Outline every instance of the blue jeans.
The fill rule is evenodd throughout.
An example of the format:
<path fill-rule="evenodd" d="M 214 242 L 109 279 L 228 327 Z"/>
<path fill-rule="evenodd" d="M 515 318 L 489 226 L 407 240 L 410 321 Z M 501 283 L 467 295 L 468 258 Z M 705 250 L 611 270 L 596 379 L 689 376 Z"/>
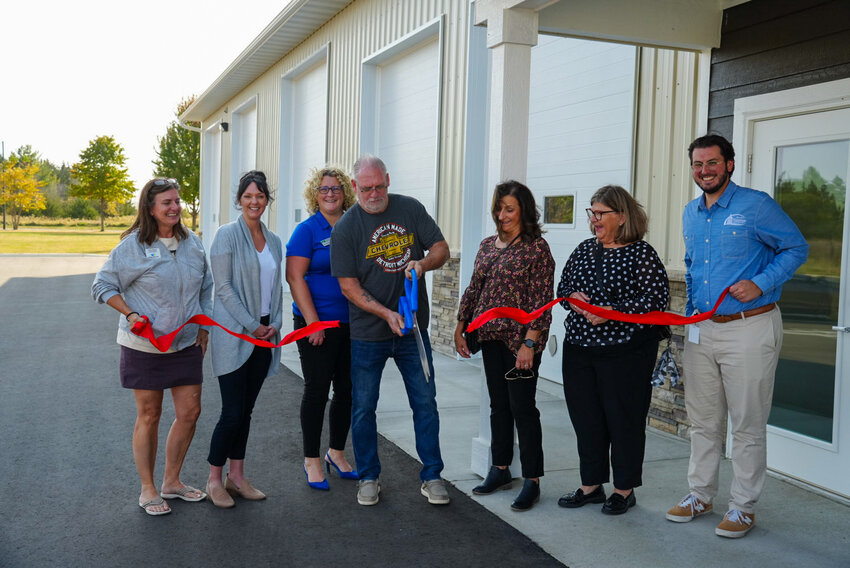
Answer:
<path fill-rule="evenodd" d="M 423 335 L 431 378 L 427 383 L 420 359 L 415 339 L 412 334 L 377 342 L 351 340 L 352 422 L 352 441 L 358 473 L 361 479 L 378 479 L 381 469 L 377 448 L 376 411 L 382 374 L 387 360 L 392 357 L 403 378 L 413 416 L 416 450 L 423 465 L 419 475 L 422 481 L 438 479 L 443 467 L 439 444 L 439 418 L 430 343 L 427 333 Z"/>

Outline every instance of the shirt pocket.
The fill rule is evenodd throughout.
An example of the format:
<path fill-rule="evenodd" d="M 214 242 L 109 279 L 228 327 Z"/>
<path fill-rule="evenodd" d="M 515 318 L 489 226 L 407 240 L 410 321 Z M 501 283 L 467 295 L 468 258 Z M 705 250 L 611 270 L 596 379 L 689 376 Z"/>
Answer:
<path fill-rule="evenodd" d="M 721 245 L 722 255 L 724 259 L 742 259 L 747 257 L 748 253 L 748 247 L 749 241 L 747 228 L 737 227 L 724 231 L 721 235 Z"/>
<path fill-rule="evenodd" d="M 202 285 L 205 271 L 205 259 L 202 252 L 193 249 L 187 256 L 184 264 L 187 268 L 182 272 L 186 280 L 183 291 L 192 293 L 194 295 L 198 294 Z"/>

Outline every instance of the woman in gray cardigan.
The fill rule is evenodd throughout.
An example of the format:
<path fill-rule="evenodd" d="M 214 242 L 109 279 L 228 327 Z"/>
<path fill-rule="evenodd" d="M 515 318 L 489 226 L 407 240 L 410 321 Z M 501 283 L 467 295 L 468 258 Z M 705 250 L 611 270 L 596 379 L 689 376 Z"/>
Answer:
<path fill-rule="evenodd" d="M 147 183 L 141 192 L 137 217 L 97 274 L 92 285 L 92 296 L 98 302 L 107 304 L 120 313 L 117 341 L 121 346 L 120 375 L 122 387 L 133 390 L 137 413 L 133 437 L 133 452 L 141 483 L 139 506 L 149 515 L 166 515 L 172 510 L 162 499 L 203 500 L 206 494 L 180 481 L 182 466 L 193 437 L 199 414 L 203 376 L 203 357 L 207 348 L 208 331 L 195 324 L 187 325 L 175 337 L 169 349 L 163 354 L 147 340 L 132 333 L 131 328 L 146 316 L 156 336 L 172 332 L 193 315 L 210 315 L 212 280 L 200 239 L 182 224 L 178 182 L 172 178 L 155 178 Z M 174 404 L 175 416 L 166 441 L 164 479 L 159 492 L 153 481 L 164 390 L 170 390 Z"/>
<path fill-rule="evenodd" d="M 262 223 L 261 217 L 271 199 L 265 175 L 259 171 L 250 171 L 240 178 L 236 201 L 243 214 L 237 220 L 219 228 L 210 249 L 210 260 L 215 286 L 213 317 L 217 322 L 231 330 L 254 336 L 258 339 L 277 343 L 282 322 L 282 280 L 281 269 L 282 251 L 281 240 Z M 265 379 L 277 373 L 280 360 L 280 350 L 256 346 L 232 336 L 219 328 L 213 328 L 211 339 L 213 372 L 218 377 L 222 401 L 222 411 L 212 437 L 209 455 L 210 471 L 206 492 L 217 507 L 232 507 L 235 503 L 231 494 L 250 500 L 265 499 L 265 494 L 254 488 L 244 474 L 244 461 L 253 407 Z M 223 468 L 228 458 L 230 462 L 226 483 L 222 483 Z"/>

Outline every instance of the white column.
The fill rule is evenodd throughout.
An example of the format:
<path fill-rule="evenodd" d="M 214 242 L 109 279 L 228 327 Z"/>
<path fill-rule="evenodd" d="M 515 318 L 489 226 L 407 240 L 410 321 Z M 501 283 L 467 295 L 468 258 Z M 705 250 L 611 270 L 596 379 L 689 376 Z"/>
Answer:
<path fill-rule="evenodd" d="M 502 180 L 514 179 L 525 182 L 527 175 L 528 132 L 531 47 L 537 43 L 538 17 L 536 10 L 514 7 L 522 3 L 515 0 L 480 0 L 476 5 L 476 23 L 487 22 L 487 46 L 490 52 L 491 63 L 488 156 L 486 195 L 483 201 L 489 206 L 492 189 Z M 484 478 L 492 464 L 490 451 L 489 398 L 482 369 L 479 417 L 479 436 L 472 440 L 471 470 Z M 515 443 L 512 473 L 516 476 L 520 475 L 519 452 Z"/>

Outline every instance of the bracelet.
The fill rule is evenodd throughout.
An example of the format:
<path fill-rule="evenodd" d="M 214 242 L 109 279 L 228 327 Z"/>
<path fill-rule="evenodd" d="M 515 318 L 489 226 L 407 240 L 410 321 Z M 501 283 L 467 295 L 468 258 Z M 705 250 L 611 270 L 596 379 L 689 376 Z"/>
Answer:
<path fill-rule="evenodd" d="M 130 313 L 126 314 L 126 316 L 125 316 L 128 322 L 131 315 L 136 314 L 138 317 L 139 313 L 135 311 L 131 311 Z"/>

